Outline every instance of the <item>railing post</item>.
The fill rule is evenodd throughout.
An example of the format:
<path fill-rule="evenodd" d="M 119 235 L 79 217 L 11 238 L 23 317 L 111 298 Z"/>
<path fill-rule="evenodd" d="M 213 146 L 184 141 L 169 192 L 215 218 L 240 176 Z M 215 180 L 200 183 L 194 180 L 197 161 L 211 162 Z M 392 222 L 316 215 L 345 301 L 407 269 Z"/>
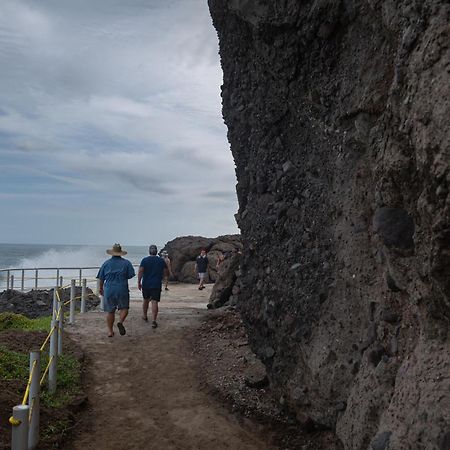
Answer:
<path fill-rule="evenodd" d="M 57 292 L 58 286 L 55 286 L 53 290 L 53 300 L 52 315 L 52 319 L 55 320 L 57 315 L 58 303 Z"/>
<path fill-rule="evenodd" d="M 64 322 L 64 302 L 61 300 L 59 303 L 59 315 L 58 322 L 59 326 L 58 329 L 58 356 L 62 355 L 63 351 L 63 342 Z"/>
<path fill-rule="evenodd" d="M 60 287 L 64 286 L 63 285 L 63 276 L 61 276 L 59 277 L 60 283 Z"/>
<path fill-rule="evenodd" d="M 76 280 L 72 278 L 71 282 L 70 293 L 70 305 L 69 320 L 69 324 L 74 324 L 75 320 L 75 286 Z"/>
<path fill-rule="evenodd" d="M 11 289 L 10 288 L 10 272 L 8 269 L 7 274 L 7 290 Z"/>
<path fill-rule="evenodd" d="M 57 268 L 56 271 L 56 283 L 54 284 L 59 285 L 59 268 Z"/>
<path fill-rule="evenodd" d="M 15 289 L 14 288 L 14 276 L 15 275 L 11 274 L 11 290 Z"/>
<path fill-rule="evenodd" d="M 81 288 L 82 284 L 82 270 L 80 267 L 79 272 L 79 285 Z"/>
<path fill-rule="evenodd" d="M 85 313 L 86 307 L 86 292 L 87 280 L 84 278 L 82 281 L 81 300 L 81 304 L 80 311 L 81 313 Z"/>
<path fill-rule="evenodd" d="M 57 370 L 58 348 L 58 336 L 59 332 L 58 321 L 52 319 L 51 324 L 51 328 L 53 331 L 50 338 L 49 358 L 51 360 L 48 373 L 48 387 L 51 394 L 55 393 L 57 385 Z"/>
<path fill-rule="evenodd" d="M 28 445 L 28 449 L 33 449 L 37 447 L 39 440 L 40 405 L 40 399 L 39 401 L 40 391 L 40 350 L 30 352 L 30 374 L 32 370 L 33 374 L 31 380 L 28 403 L 30 408 L 31 417 L 29 421 Z M 36 364 L 33 370 L 33 365 L 36 360 Z"/>
<path fill-rule="evenodd" d="M 38 269 L 35 269 L 35 290 L 39 289 L 38 288 Z"/>
<path fill-rule="evenodd" d="M 22 292 L 26 289 L 24 289 L 25 275 L 25 271 L 23 268 L 21 271 L 21 290 Z"/>
<path fill-rule="evenodd" d="M 14 407 L 13 408 L 13 414 L 10 420 L 12 427 L 12 431 L 11 450 L 28 450 L 28 442 L 29 420 L 29 405 L 19 405 Z"/>

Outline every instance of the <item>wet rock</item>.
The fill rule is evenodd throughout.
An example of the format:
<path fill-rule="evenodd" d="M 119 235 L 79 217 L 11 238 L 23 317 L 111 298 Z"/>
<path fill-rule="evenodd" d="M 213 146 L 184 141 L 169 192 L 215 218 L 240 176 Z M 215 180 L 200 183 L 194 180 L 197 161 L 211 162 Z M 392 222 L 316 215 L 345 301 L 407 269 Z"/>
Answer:
<path fill-rule="evenodd" d="M 371 446 L 372 450 L 386 450 L 388 447 L 390 438 L 392 433 L 390 431 L 386 431 L 377 435 L 375 439 L 372 441 Z"/>
<path fill-rule="evenodd" d="M 336 411 L 341 412 L 345 411 L 345 410 L 347 407 L 347 403 L 345 402 L 341 402 L 337 403 L 336 407 Z"/>
<path fill-rule="evenodd" d="M 385 277 L 386 283 L 389 289 L 394 292 L 399 292 L 403 290 L 392 276 L 389 271 L 386 271 L 385 273 Z"/>
<path fill-rule="evenodd" d="M 447 432 L 442 436 L 439 448 L 439 450 L 450 450 L 450 432 Z"/>
<path fill-rule="evenodd" d="M 389 350 L 390 354 L 393 356 L 397 355 L 398 351 L 398 340 L 397 336 L 393 336 L 390 341 Z"/>
<path fill-rule="evenodd" d="M 291 161 L 289 161 L 289 160 L 285 162 L 282 167 L 283 172 L 286 173 L 294 169 L 294 166 Z"/>
<path fill-rule="evenodd" d="M 374 231 L 379 234 L 382 239 L 384 244 L 389 247 L 396 247 L 408 249 L 414 247 L 414 242 L 413 237 L 415 229 L 414 222 L 405 210 L 398 208 L 394 208 L 382 207 L 377 210 L 373 219 L 373 223 Z"/>
<path fill-rule="evenodd" d="M 394 324 L 398 322 L 400 319 L 400 318 L 399 314 L 388 309 L 384 309 L 381 313 L 380 319 L 383 321 Z"/>
<path fill-rule="evenodd" d="M 268 379 L 264 365 L 257 361 L 255 361 L 249 369 L 245 372 L 244 379 L 245 384 L 249 387 L 258 389 L 263 388 L 269 385 L 269 379 Z"/>

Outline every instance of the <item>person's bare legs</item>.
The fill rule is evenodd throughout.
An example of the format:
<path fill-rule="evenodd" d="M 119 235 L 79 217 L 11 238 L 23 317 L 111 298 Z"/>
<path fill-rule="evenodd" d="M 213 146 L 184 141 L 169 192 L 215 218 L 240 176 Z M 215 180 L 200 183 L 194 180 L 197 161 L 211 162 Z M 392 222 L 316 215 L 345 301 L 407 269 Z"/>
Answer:
<path fill-rule="evenodd" d="M 115 312 L 108 312 L 107 315 L 106 319 L 108 331 L 108 336 L 112 337 L 114 335 L 113 328 L 114 323 L 115 319 Z"/>
<path fill-rule="evenodd" d="M 148 309 L 150 300 L 148 299 L 143 299 L 143 318 L 144 320 L 148 320 Z"/>
<path fill-rule="evenodd" d="M 117 326 L 119 330 L 119 334 L 123 336 L 124 335 L 126 334 L 126 330 L 123 324 L 128 314 L 128 308 L 124 308 L 119 310 L 120 321 L 117 322 Z"/>
<path fill-rule="evenodd" d="M 158 304 L 159 302 L 152 300 L 152 312 L 153 318 L 152 327 L 155 328 L 157 327 L 157 323 L 156 321 L 158 314 L 159 309 Z"/>
<path fill-rule="evenodd" d="M 200 290 L 204 289 L 204 275 L 200 275 L 199 273 L 199 278 L 200 280 L 198 289 Z"/>
<path fill-rule="evenodd" d="M 152 309 L 153 321 L 156 321 L 159 310 L 158 304 L 159 302 L 152 300 Z"/>
<path fill-rule="evenodd" d="M 119 310 L 120 320 L 121 323 L 123 324 L 128 314 L 129 310 L 128 307 L 127 309 L 123 309 Z"/>

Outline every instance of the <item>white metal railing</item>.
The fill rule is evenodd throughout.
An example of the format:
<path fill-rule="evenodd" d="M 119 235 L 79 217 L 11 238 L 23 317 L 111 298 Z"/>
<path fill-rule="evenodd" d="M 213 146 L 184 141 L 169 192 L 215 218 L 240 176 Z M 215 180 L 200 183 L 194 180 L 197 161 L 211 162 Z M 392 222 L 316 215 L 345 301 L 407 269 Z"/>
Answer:
<path fill-rule="evenodd" d="M 96 279 L 97 271 L 101 268 L 98 266 L 86 267 L 50 267 L 28 268 L 10 268 L 0 269 L 0 291 L 5 290 L 14 289 L 24 291 L 43 289 L 52 289 L 55 285 L 59 287 L 63 286 L 65 280 L 76 279 L 78 286 L 82 286 L 82 278 L 86 279 L 89 287 L 96 285 Z M 132 266 L 138 268 L 137 263 Z"/>
<path fill-rule="evenodd" d="M 75 325 L 76 300 L 80 300 L 80 313 L 85 313 L 87 293 L 86 288 L 87 282 L 86 278 L 81 281 L 82 288 L 80 297 L 75 295 L 76 280 L 72 279 L 70 285 L 53 287 L 53 312 L 50 330 L 45 340 L 38 350 L 30 352 L 30 366 L 29 378 L 21 404 L 13 407 L 12 415 L 9 420 L 12 428 L 11 450 L 28 450 L 36 448 L 39 442 L 40 402 L 40 393 L 47 377 L 48 383 L 48 392 L 53 395 L 57 390 L 58 358 L 63 354 L 63 337 L 65 318 L 65 306 L 69 305 L 68 324 Z M 48 356 L 48 362 L 41 376 L 41 355 L 47 346 L 49 343 Z M 60 294 L 63 288 L 70 286 L 70 300 L 64 302 Z"/>

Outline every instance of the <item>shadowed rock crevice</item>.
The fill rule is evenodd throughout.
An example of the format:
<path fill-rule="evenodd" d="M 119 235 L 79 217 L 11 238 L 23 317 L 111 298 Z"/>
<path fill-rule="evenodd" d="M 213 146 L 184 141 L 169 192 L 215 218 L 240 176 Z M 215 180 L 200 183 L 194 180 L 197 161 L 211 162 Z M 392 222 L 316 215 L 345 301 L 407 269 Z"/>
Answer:
<path fill-rule="evenodd" d="M 449 374 L 450 266 L 449 128 L 450 4 L 442 0 L 344 0 L 285 1 L 209 0 L 213 21 L 218 32 L 224 79 L 222 92 L 224 117 L 236 166 L 239 210 L 236 216 L 244 240 L 238 304 L 253 348 L 266 366 L 271 383 L 281 401 L 293 409 L 301 420 L 306 418 L 335 429 L 347 449 L 382 448 L 442 448 L 450 423 Z"/>

